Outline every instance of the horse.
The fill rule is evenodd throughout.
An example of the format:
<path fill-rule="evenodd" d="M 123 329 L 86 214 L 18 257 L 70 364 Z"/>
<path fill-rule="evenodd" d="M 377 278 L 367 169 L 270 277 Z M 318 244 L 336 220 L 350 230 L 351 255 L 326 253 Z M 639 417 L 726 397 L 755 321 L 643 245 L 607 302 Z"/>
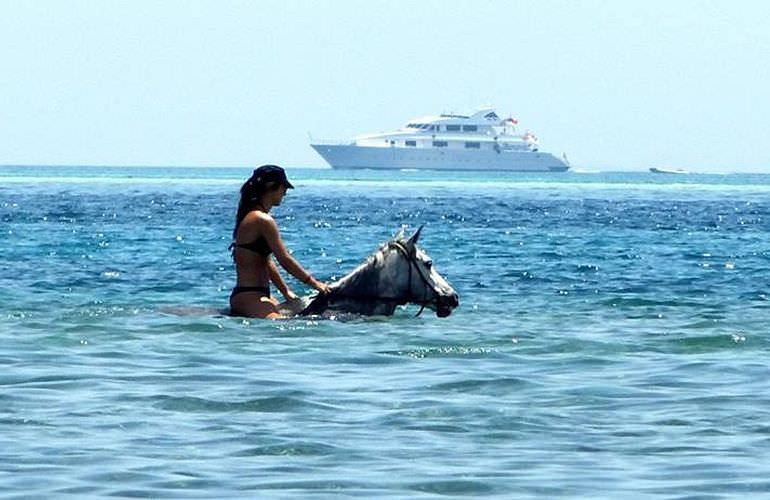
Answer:
<path fill-rule="evenodd" d="M 286 316 L 297 316 L 322 315 L 326 313 L 347 313 L 370 316 L 375 315 L 393 316 L 397 306 L 412 303 L 420 306 L 418 317 L 426 307 L 434 311 L 439 318 L 448 317 L 459 304 L 459 297 L 448 281 L 437 272 L 428 254 L 416 244 L 423 229 L 422 225 L 411 237 L 405 239 L 403 229 L 391 240 L 383 244 L 359 266 L 344 277 L 329 285 L 330 292 L 308 296 L 296 301 L 281 303 L 278 308 Z"/>

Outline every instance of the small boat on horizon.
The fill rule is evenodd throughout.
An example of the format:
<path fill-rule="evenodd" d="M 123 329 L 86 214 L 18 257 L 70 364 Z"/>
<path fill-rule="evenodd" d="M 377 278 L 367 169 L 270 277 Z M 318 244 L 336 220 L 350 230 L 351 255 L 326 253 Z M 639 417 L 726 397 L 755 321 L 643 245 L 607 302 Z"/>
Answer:
<path fill-rule="evenodd" d="M 653 173 L 670 174 L 689 174 L 689 172 L 685 170 L 681 169 L 674 169 L 662 168 L 652 167 L 648 170 Z"/>

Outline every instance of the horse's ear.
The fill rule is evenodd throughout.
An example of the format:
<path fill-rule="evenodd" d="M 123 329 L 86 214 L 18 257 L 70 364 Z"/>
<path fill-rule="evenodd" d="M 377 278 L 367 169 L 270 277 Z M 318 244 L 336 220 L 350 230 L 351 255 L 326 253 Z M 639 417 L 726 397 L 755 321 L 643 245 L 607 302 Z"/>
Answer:
<path fill-rule="evenodd" d="M 404 239 L 405 235 L 405 226 L 402 225 L 397 231 L 394 237 L 394 240 L 398 241 Z"/>
<path fill-rule="evenodd" d="M 417 230 L 407 241 L 407 245 L 414 246 L 417 242 L 419 238 L 424 225 L 421 225 Z"/>

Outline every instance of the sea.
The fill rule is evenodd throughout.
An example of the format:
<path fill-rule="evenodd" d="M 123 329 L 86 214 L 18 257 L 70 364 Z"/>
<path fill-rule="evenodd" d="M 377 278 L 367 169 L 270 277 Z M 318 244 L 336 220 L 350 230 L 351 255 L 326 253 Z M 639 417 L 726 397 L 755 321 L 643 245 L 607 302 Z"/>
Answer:
<path fill-rule="evenodd" d="M 239 188 L 252 168 L 3 166 L 0 175 L 0 498 L 505 498 L 770 498 L 770 174 L 657 174 L 643 172 L 500 173 L 287 169 L 295 188 L 273 212 L 285 242 L 299 262 L 320 279 L 331 282 L 353 269 L 403 226 L 408 234 L 424 224 L 419 243 L 460 295 L 460 306 L 446 319 L 412 305 L 399 308 L 393 317 L 302 318 L 274 321 L 238 318 L 224 315 L 235 276 L 229 246 Z M 303 284 L 288 280 L 296 293 L 310 293 Z"/>

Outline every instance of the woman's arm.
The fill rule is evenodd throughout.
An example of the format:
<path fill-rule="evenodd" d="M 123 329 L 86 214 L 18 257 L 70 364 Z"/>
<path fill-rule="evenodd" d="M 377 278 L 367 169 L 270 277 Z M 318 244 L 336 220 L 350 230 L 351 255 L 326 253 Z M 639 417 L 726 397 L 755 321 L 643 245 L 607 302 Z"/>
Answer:
<path fill-rule="evenodd" d="M 278 270 L 273 259 L 268 257 L 268 267 L 269 271 L 270 279 L 276 286 L 286 300 L 292 300 L 297 298 L 296 294 L 293 293 L 283 279 Z"/>
<path fill-rule="evenodd" d="M 263 235 L 278 261 L 286 271 L 302 282 L 320 291 L 328 291 L 328 286 L 324 283 L 318 281 L 295 260 L 288 252 L 281 238 L 277 225 L 271 216 L 265 214 L 260 217 L 261 234 Z"/>

